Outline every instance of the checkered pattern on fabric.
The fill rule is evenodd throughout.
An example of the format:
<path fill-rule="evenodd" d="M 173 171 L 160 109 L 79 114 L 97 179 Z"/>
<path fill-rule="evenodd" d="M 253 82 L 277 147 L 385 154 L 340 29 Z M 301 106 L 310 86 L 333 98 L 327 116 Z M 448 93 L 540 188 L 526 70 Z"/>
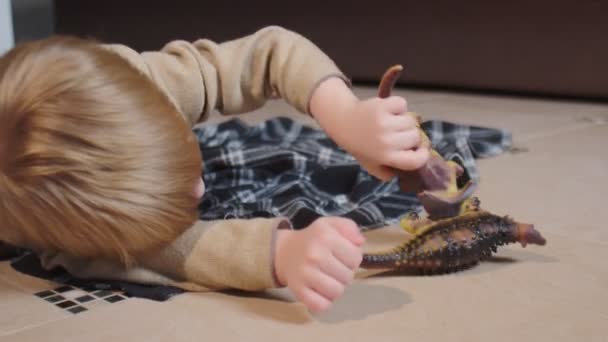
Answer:
<path fill-rule="evenodd" d="M 389 182 L 381 182 L 362 169 L 353 157 L 340 148 L 321 131 L 284 117 L 278 117 L 253 126 L 248 125 L 236 118 L 220 124 L 195 129 L 204 161 L 204 178 L 206 191 L 200 206 L 200 218 L 204 220 L 236 218 L 269 217 L 285 216 L 289 218 L 296 229 L 305 227 L 320 216 L 340 216 L 352 219 L 364 229 L 371 229 L 398 222 L 403 215 L 412 210 L 420 210 L 420 204 L 413 193 L 400 193 L 396 179 Z M 465 168 L 466 176 L 476 182 L 480 179 L 474 158 L 486 158 L 500 154 L 511 147 L 511 134 L 505 130 L 456 124 L 442 121 L 427 121 L 422 124 L 434 147 L 444 158 L 458 162 Z"/>

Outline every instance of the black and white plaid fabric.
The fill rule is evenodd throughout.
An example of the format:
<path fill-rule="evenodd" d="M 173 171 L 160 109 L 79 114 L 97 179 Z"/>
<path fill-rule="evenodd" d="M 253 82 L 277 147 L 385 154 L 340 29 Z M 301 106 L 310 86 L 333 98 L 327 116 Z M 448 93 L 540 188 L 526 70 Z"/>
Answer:
<path fill-rule="evenodd" d="M 420 206 L 413 193 L 400 193 L 396 181 L 382 183 L 360 168 L 353 158 L 335 145 L 323 132 L 284 118 L 276 118 L 254 126 L 249 126 L 236 119 L 218 125 L 195 129 L 205 161 L 204 178 L 207 189 L 200 206 L 202 219 L 242 218 L 284 216 L 289 217 L 295 228 L 303 228 L 319 216 L 342 216 L 354 219 L 364 230 L 395 222 L 409 210 L 419 210 Z M 11 267 L 20 272 L 66 285 L 52 291 L 39 292 L 35 295 L 55 302 L 57 293 L 64 290 L 83 289 L 92 293 L 91 297 L 118 291 L 128 297 L 139 297 L 163 301 L 183 292 L 182 289 L 166 286 L 151 286 L 120 281 L 74 278 L 63 269 L 43 270 L 37 256 L 29 251 L 4 245 L 0 241 L 0 259 L 12 260 Z M 422 125 L 440 154 L 449 159 L 456 160 L 464 166 L 469 177 L 474 180 L 480 179 L 473 159 L 497 155 L 511 146 L 511 135 L 506 131 L 487 128 L 462 126 L 446 122 L 430 121 Z M 73 306 L 65 309 L 75 313 L 85 310 L 75 302 Z M 112 302 L 124 297 L 113 295 L 105 299 Z M 56 304 L 61 306 L 70 300 Z"/>
<path fill-rule="evenodd" d="M 305 227 L 320 216 L 340 216 L 352 219 L 364 229 L 370 229 L 398 222 L 401 217 L 409 211 L 421 209 L 420 204 L 413 193 L 400 193 L 397 181 L 381 182 L 362 169 L 353 157 L 341 149 L 320 130 L 305 126 L 288 118 L 280 117 L 253 126 L 247 125 L 237 118 L 220 124 L 194 129 L 199 141 L 204 161 L 204 178 L 206 191 L 200 206 L 200 218 L 204 220 L 238 218 L 287 216 L 296 229 Z M 427 121 L 422 124 L 434 147 L 445 159 L 458 161 L 465 169 L 466 176 L 474 181 L 480 180 L 474 159 L 489 157 L 502 153 L 511 146 L 511 134 L 505 130 L 461 125 L 439 121 Z"/>

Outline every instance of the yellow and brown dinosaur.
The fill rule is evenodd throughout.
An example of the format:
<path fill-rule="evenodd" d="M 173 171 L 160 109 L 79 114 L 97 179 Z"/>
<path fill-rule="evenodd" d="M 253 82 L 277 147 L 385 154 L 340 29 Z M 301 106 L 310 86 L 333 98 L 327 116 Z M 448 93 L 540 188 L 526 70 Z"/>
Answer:
<path fill-rule="evenodd" d="M 420 169 L 413 171 L 396 170 L 401 191 L 415 193 L 428 216 L 421 219 L 417 213 L 406 214 L 399 224 L 415 237 L 390 250 L 364 254 L 361 267 L 390 269 L 418 273 L 431 274 L 451 272 L 468 268 L 491 256 L 501 245 L 518 242 L 524 247 L 528 244 L 544 245 L 546 241 L 532 224 L 519 223 L 508 217 L 497 216 L 480 208 L 478 198 L 472 196 L 476 188 L 475 183 L 469 181 L 462 187 L 458 188 L 458 179 L 463 173 L 462 167 L 457 163 L 443 159 L 439 153 L 431 147 L 430 140 L 419 125 L 423 145 L 431 148 L 431 154 L 428 162 Z M 382 98 L 388 97 L 403 68 L 397 65 L 388 69 L 382 77 L 377 95 Z M 414 115 L 420 124 L 421 117 L 416 113 L 407 112 L 408 115 Z"/>

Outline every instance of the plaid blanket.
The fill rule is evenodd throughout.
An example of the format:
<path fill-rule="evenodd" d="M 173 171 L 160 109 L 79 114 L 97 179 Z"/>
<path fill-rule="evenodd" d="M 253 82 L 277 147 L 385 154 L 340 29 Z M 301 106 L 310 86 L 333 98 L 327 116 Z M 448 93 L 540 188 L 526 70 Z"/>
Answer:
<path fill-rule="evenodd" d="M 394 222 L 409 210 L 417 210 L 420 206 L 414 194 L 400 192 L 396 180 L 384 183 L 377 180 L 361 169 L 353 158 L 335 145 L 323 132 L 303 125 L 286 118 L 276 118 L 254 126 L 249 126 L 236 119 L 214 126 L 210 126 L 195 130 L 205 162 L 204 177 L 207 189 L 200 206 L 202 219 L 212 219 L 236 217 L 254 217 L 285 216 L 290 218 L 295 228 L 302 228 L 320 215 L 332 215 L 348 217 L 354 220 L 365 229 L 369 229 Z M 467 178 L 478 181 L 479 175 L 475 166 L 475 158 L 489 157 L 501 153 L 511 146 L 511 135 L 506 131 L 487 128 L 462 126 L 446 122 L 430 121 L 422 125 L 438 152 L 448 159 L 455 160 L 465 167 Z M 114 280 L 76 278 L 61 268 L 50 270 L 43 269 L 37 256 L 29 251 L 4 245 L 0 241 L 0 260 L 11 260 L 11 266 L 19 272 L 88 290 L 115 290 L 124 292 L 128 296 L 139 297 L 163 301 L 184 291 L 170 286 L 152 286 Z"/>
<path fill-rule="evenodd" d="M 389 182 L 381 182 L 361 168 L 353 157 L 340 148 L 321 131 L 284 117 L 278 117 L 253 126 L 248 125 L 237 118 L 217 125 L 195 129 L 204 161 L 204 178 L 206 191 L 200 206 L 200 218 L 204 220 L 228 218 L 272 217 L 281 216 L 288 217 L 296 229 L 305 227 L 320 216 L 340 216 L 352 219 L 365 230 L 395 223 L 407 212 L 413 210 L 419 211 L 422 207 L 413 193 L 400 192 L 396 178 Z M 446 159 L 456 161 L 465 168 L 465 177 L 477 182 L 480 178 L 474 159 L 499 155 L 511 146 L 511 134 L 505 130 L 461 125 L 440 121 L 427 121 L 422 124 L 434 147 Z"/>

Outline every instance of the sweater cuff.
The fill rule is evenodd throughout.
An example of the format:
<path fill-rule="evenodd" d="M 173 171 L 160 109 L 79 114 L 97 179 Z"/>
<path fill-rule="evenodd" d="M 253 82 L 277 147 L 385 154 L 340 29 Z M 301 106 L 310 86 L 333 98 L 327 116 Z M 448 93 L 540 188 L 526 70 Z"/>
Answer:
<path fill-rule="evenodd" d="M 236 219 L 198 222 L 206 227 L 190 251 L 186 253 L 184 265 L 184 280 L 204 285 L 213 289 L 231 288 L 252 291 L 257 291 L 277 287 L 278 283 L 275 278 L 273 267 L 274 249 L 273 245 L 276 238 L 276 231 L 281 227 L 285 227 L 285 218 L 256 218 L 252 219 Z"/>
<path fill-rule="evenodd" d="M 277 231 L 280 229 L 287 229 L 292 230 L 293 228 L 289 220 L 285 219 L 280 221 L 275 230 L 273 230 L 271 241 L 270 252 L 270 265 L 269 265 L 271 272 L 273 283 L 274 283 L 273 288 L 277 288 L 284 287 L 279 281 L 275 266 L 276 247 L 277 237 Z"/>

